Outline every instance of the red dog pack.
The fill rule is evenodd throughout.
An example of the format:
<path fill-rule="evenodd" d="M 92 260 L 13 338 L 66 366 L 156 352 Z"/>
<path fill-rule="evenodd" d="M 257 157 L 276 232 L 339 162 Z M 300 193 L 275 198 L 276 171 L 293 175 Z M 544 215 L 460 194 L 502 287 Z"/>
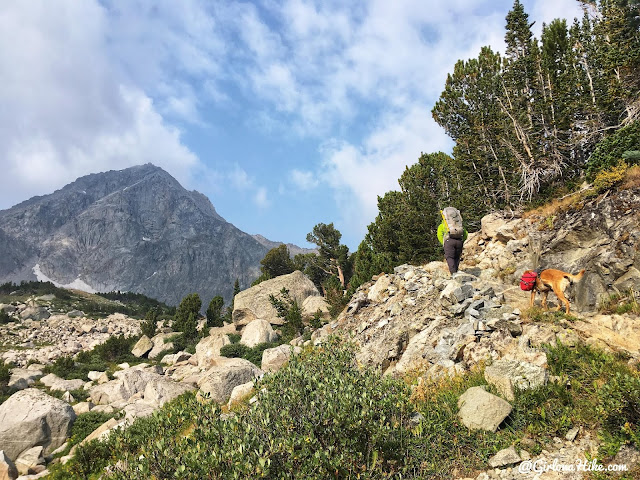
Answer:
<path fill-rule="evenodd" d="M 536 271 L 532 270 L 529 270 L 524 272 L 520 280 L 520 286 L 521 290 L 526 291 L 530 291 L 534 288 L 536 281 L 538 275 Z"/>

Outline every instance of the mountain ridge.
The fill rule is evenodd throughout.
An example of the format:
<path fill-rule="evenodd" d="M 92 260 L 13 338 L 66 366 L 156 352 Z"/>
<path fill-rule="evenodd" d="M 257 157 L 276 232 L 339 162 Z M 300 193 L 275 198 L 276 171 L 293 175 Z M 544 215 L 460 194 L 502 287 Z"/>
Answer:
<path fill-rule="evenodd" d="M 268 250 L 266 246 L 221 217 L 207 197 L 199 192 L 186 190 L 169 173 L 151 163 L 124 169 L 86 175 L 48 195 L 32 197 L 0 213 L 0 281 L 48 279 L 61 286 L 81 281 L 95 291 L 121 290 L 142 293 L 176 305 L 185 294 L 198 292 L 205 302 L 216 295 L 222 295 L 228 302 L 233 294 L 233 284 L 237 278 L 243 288 L 247 286 L 259 275 L 259 263 Z"/>

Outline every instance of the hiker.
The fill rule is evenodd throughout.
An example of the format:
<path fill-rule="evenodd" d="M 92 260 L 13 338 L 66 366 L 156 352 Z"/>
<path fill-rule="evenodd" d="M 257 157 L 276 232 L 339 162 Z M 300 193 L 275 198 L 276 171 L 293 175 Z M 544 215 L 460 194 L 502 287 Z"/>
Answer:
<path fill-rule="evenodd" d="M 444 248 L 445 257 L 449 270 L 452 275 L 457 272 L 461 257 L 464 242 L 467 238 L 468 232 L 464 229 L 461 215 L 459 211 L 453 207 L 447 207 L 441 211 L 443 220 L 439 226 L 437 232 L 438 239 Z"/>

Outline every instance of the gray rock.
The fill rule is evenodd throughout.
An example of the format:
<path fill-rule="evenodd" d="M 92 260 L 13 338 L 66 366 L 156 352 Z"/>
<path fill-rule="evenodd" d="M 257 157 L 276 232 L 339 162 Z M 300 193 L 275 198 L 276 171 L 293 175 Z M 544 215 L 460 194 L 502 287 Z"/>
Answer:
<path fill-rule="evenodd" d="M 143 356 L 147 353 L 152 349 L 154 345 L 150 338 L 145 335 L 143 335 L 138 341 L 133 348 L 131 353 L 138 358 Z"/>
<path fill-rule="evenodd" d="M 244 330 L 241 338 L 239 342 L 249 347 L 253 347 L 259 344 L 269 342 L 275 341 L 278 337 L 277 333 L 273 330 L 270 323 L 265 320 L 254 320 L 247 325 Z"/>
<path fill-rule="evenodd" d="M 137 369 L 130 369 L 122 372 L 120 378 L 91 388 L 89 391 L 93 402 L 98 405 L 112 404 L 118 402 L 128 401 L 135 394 L 144 392 L 146 386 L 149 381 L 163 378 L 156 373 L 148 372 Z"/>
<path fill-rule="evenodd" d="M 48 319 L 51 315 L 47 308 L 43 307 L 34 306 L 32 307 L 28 307 L 20 313 L 20 318 L 24 320 L 29 319 L 37 321 Z"/>
<path fill-rule="evenodd" d="M 567 433 L 565 437 L 566 441 L 573 442 L 577 436 L 580 430 L 580 427 L 575 427 L 570 429 Z"/>
<path fill-rule="evenodd" d="M 491 457 L 488 461 L 489 466 L 493 468 L 497 468 L 501 467 L 515 464 L 521 462 L 522 460 L 518 454 L 513 446 L 509 447 L 509 448 L 501 450 Z"/>
<path fill-rule="evenodd" d="M 480 429 L 488 431 L 495 432 L 507 416 L 511 413 L 512 407 L 509 403 L 499 397 L 491 394 L 481 387 L 471 387 L 458 400 L 459 416 L 464 425 L 471 429 Z"/>
<path fill-rule="evenodd" d="M 147 355 L 149 359 L 153 359 L 157 357 L 162 353 L 173 349 L 173 342 L 167 341 L 176 336 L 176 333 L 172 332 L 170 333 L 163 333 L 155 335 L 152 339 L 153 347 Z"/>
<path fill-rule="evenodd" d="M 65 442 L 76 415 L 72 408 L 67 403 L 50 396 L 38 389 L 30 388 L 16 393 L 0 405 L 0 450 L 4 450 L 7 457 L 13 460 L 23 451 L 37 445 L 43 446 L 45 455 L 54 450 Z"/>
<path fill-rule="evenodd" d="M 459 287 L 455 289 L 452 293 L 450 297 L 451 300 L 459 303 L 473 296 L 474 291 L 473 287 L 469 284 L 464 284 Z"/>
<path fill-rule="evenodd" d="M 40 379 L 41 383 L 43 384 L 52 390 L 62 391 L 64 392 L 83 388 L 85 382 L 80 379 L 67 380 L 63 379 L 52 373 L 45 376 Z"/>
<path fill-rule="evenodd" d="M 302 305 L 302 314 L 306 316 L 313 317 L 319 310 L 326 317 L 329 313 L 328 304 L 325 299 L 321 296 L 308 296 L 304 301 Z"/>
<path fill-rule="evenodd" d="M 548 380 L 548 374 L 545 369 L 537 365 L 523 361 L 509 360 L 501 359 L 486 367 L 484 376 L 488 383 L 495 386 L 502 395 L 508 400 L 514 400 L 514 390 L 516 387 L 523 390 L 536 388 L 546 384 Z"/>
<path fill-rule="evenodd" d="M 284 366 L 290 359 L 292 352 L 299 353 L 302 349 L 299 347 L 293 347 L 287 344 L 264 350 L 261 365 L 261 369 L 266 372 L 273 372 L 278 370 Z"/>
<path fill-rule="evenodd" d="M 15 460 L 15 465 L 18 471 L 21 475 L 25 475 L 32 472 L 34 467 L 38 465 L 42 465 L 45 463 L 45 459 L 43 457 L 43 446 L 35 446 L 21 453 L 19 457 Z"/>
<path fill-rule="evenodd" d="M 215 360 L 220 357 L 220 350 L 222 347 L 231 343 L 227 334 L 218 334 L 214 335 L 211 335 L 200 340 L 196 346 L 196 352 L 195 356 L 197 361 L 198 366 L 207 368 L 210 367 Z"/>
<path fill-rule="evenodd" d="M 25 369 L 19 368 L 15 368 L 11 370 L 11 376 L 9 381 L 8 386 L 19 390 L 27 388 L 35 383 L 35 381 L 43 375 L 42 371 L 38 370 Z"/>
<path fill-rule="evenodd" d="M 221 358 L 216 366 L 212 367 L 202 376 L 198 382 L 201 391 L 205 393 L 209 393 L 212 399 L 219 403 L 226 403 L 230 397 L 233 388 L 239 385 L 252 381 L 263 373 L 260 369 L 247 360 L 238 358 Z"/>
<path fill-rule="evenodd" d="M 232 316 L 234 324 L 245 325 L 256 319 L 262 319 L 274 324 L 283 323 L 278 317 L 276 311 L 269 300 L 269 295 L 278 295 L 283 288 L 287 289 L 291 298 L 297 301 L 300 306 L 309 296 L 321 296 L 311 280 L 298 270 L 290 274 L 277 277 L 263 282 L 239 293 L 234 298 L 234 310 Z"/>
<path fill-rule="evenodd" d="M 255 382 L 251 381 L 234 387 L 231 393 L 227 406 L 230 408 L 235 404 L 239 402 L 253 393 L 254 389 L 254 383 Z"/>
<path fill-rule="evenodd" d="M 195 390 L 194 386 L 184 383 L 180 383 L 161 378 L 150 380 L 146 385 L 144 391 L 144 401 L 161 407 L 165 403 L 172 400 L 186 392 Z"/>
<path fill-rule="evenodd" d="M 69 312 L 68 311 L 67 315 L 69 318 L 73 318 L 84 317 L 85 315 L 86 314 L 82 311 L 78 310 L 73 310 Z"/>

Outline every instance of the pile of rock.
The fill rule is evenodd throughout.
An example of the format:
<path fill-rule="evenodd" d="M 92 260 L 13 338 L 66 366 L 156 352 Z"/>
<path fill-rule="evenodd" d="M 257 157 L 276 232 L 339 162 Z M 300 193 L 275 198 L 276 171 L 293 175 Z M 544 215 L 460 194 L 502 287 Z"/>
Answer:
<path fill-rule="evenodd" d="M 140 334 L 140 321 L 118 313 L 110 315 L 103 319 L 89 319 L 77 311 L 72 311 L 66 314 L 50 315 L 44 319 L 38 320 L 31 318 L 20 319 L 16 317 L 17 321 L 0 326 L 0 337 L 6 350 L 0 357 L 4 362 L 22 366 L 26 365 L 29 361 L 47 364 L 62 356 L 69 356 L 85 350 L 89 350 L 106 341 L 109 337 L 119 335 L 130 336 Z"/>
<path fill-rule="evenodd" d="M 416 369 L 425 371 L 427 377 L 464 372 L 480 362 L 495 361 L 501 358 L 542 366 L 546 365 L 546 354 L 531 347 L 530 338 L 552 340 L 557 336 L 553 327 L 528 325 L 522 322 L 519 309 L 505 304 L 504 285 L 483 280 L 471 272 L 461 272 L 451 277 L 442 262 L 434 262 L 420 267 L 405 265 L 396 268 L 394 273 L 381 276 L 374 282 L 360 287 L 345 310 L 336 321 L 315 332 L 311 339 L 320 344 L 330 334 L 345 334 L 353 338 L 359 346 L 357 357 L 359 362 L 380 369 L 387 374 L 401 375 Z M 571 332 L 561 332 L 566 337 L 571 337 Z"/>

